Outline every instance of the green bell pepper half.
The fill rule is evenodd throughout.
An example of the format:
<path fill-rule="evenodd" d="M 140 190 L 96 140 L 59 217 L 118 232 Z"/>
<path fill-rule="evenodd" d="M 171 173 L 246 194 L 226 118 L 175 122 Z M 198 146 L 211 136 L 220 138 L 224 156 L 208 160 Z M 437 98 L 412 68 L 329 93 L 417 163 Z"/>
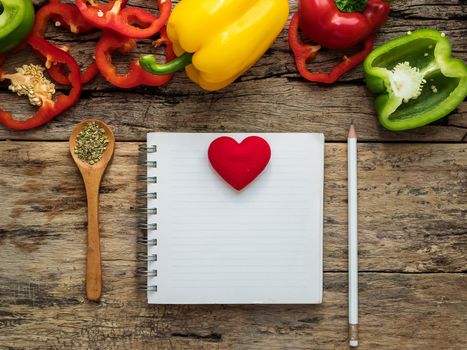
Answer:
<path fill-rule="evenodd" d="M 432 29 L 421 29 L 390 41 L 375 49 L 365 60 L 364 67 L 367 87 L 378 95 L 375 101 L 375 105 L 379 118 L 380 123 L 386 128 L 393 131 L 400 131 L 420 127 L 442 118 L 454 110 L 463 102 L 467 95 L 467 65 L 462 61 L 451 57 L 451 44 L 444 34 Z"/>
<path fill-rule="evenodd" d="M 12 49 L 17 46 L 25 40 L 31 31 L 34 23 L 34 9 L 32 0 L 0 0 L 0 53 L 4 53 Z"/>

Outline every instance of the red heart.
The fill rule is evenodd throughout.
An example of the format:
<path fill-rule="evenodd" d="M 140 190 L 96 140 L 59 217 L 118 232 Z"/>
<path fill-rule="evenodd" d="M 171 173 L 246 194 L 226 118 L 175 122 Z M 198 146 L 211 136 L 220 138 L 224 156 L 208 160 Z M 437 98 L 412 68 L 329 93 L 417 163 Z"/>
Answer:
<path fill-rule="evenodd" d="M 224 136 L 218 138 L 211 143 L 208 152 L 208 156 L 212 166 L 223 179 L 238 191 L 240 191 L 250 183 L 262 172 L 269 162 L 271 155 L 271 150 L 269 144 L 263 138 L 256 136 L 251 136 L 244 139 L 240 144 L 232 138 Z"/>

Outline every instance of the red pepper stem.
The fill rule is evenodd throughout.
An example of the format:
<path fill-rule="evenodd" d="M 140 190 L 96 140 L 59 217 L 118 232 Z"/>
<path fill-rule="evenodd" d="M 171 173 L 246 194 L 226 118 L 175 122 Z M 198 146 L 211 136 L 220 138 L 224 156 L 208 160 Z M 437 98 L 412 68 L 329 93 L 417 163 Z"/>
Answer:
<path fill-rule="evenodd" d="M 139 61 L 141 66 L 144 70 L 149 72 L 155 75 L 163 75 L 172 74 L 182 69 L 188 65 L 192 64 L 193 53 L 185 52 L 180 56 L 169 62 L 164 64 L 158 64 L 155 55 L 145 55 L 141 57 Z"/>

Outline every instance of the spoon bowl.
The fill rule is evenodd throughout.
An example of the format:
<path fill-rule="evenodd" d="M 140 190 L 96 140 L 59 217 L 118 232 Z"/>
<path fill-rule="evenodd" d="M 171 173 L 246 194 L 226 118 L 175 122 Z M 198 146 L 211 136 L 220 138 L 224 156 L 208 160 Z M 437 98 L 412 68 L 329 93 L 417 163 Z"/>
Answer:
<path fill-rule="evenodd" d="M 115 145 L 115 138 L 111 129 L 104 123 L 95 119 L 87 119 L 78 124 L 72 132 L 69 141 L 70 153 L 82 176 L 86 191 L 88 210 L 88 231 L 87 254 L 86 281 L 86 292 L 88 300 L 97 301 L 100 299 L 102 291 L 102 279 L 100 249 L 99 218 L 99 192 L 102 179 L 106 169 L 113 156 Z M 83 127 L 92 122 L 103 128 L 109 141 L 103 154 L 101 159 L 92 165 L 80 159 L 75 152 L 75 148 L 77 144 L 77 138 Z"/>
<path fill-rule="evenodd" d="M 115 142 L 115 138 L 113 133 L 109 126 L 103 122 L 99 120 L 95 119 L 86 119 L 75 126 L 70 136 L 69 141 L 70 152 L 76 164 L 80 170 L 83 175 L 83 171 L 88 172 L 95 172 L 99 169 L 105 170 L 108 164 L 112 158 L 114 152 Z M 89 123 L 94 123 L 103 128 L 107 137 L 109 142 L 105 151 L 101 159 L 96 163 L 92 165 L 82 160 L 76 155 L 74 151 L 77 143 L 77 138 L 82 129 Z"/>

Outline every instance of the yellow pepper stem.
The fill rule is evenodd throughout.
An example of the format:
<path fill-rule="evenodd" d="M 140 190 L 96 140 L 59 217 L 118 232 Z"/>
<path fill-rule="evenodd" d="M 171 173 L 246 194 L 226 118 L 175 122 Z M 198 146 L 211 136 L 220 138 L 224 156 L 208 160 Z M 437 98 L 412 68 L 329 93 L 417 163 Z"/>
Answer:
<path fill-rule="evenodd" d="M 163 64 L 158 64 L 155 55 L 145 55 L 140 57 L 139 61 L 141 66 L 144 70 L 149 72 L 155 75 L 165 75 L 174 73 L 182 69 L 186 66 L 192 63 L 192 59 L 193 53 L 184 52 L 185 53 L 173 60 L 167 63 Z"/>

